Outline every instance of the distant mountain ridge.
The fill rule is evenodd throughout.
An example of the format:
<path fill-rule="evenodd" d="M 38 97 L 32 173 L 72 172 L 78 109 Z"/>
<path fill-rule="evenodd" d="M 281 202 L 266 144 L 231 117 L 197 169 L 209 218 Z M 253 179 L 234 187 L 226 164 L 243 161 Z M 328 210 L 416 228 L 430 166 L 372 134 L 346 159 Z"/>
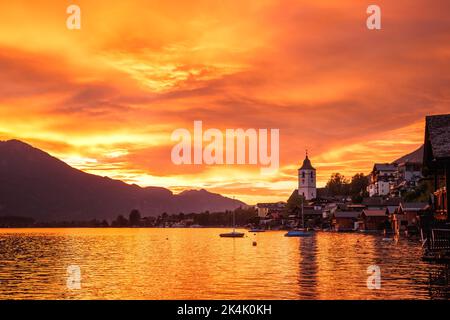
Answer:
<path fill-rule="evenodd" d="M 412 152 L 406 155 L 405 155 L 398 159 L 393 162 L 393 164 L 399 164 L 405 162 L 409 162 L 422 163 L 423 161 L 423 157 L 424 147 L 422 144 L 419 148 Z"/>
<path fill-rule="evenodd" d="M 86 173 L 76 169 L 43 151 L 18 140 L 0 141 L 0 216 L 24 216 L 31 217 L 38 221 L 86 220 L 95 219 L 113 219 L 119 214 L 127 215 L 134 208 L 139 209 L 143 215 L 157 215 L 164 212 L 171 213 L 186 213 L 208 211 L 220 211 L 231 210 L 245 205 L 245 203 L 203 190 L 187 190 L 179 194 L 173 194 L 170 190 L 160 187 L 140 187 L 136 185 L 129 185 L 122 181 Z"/>

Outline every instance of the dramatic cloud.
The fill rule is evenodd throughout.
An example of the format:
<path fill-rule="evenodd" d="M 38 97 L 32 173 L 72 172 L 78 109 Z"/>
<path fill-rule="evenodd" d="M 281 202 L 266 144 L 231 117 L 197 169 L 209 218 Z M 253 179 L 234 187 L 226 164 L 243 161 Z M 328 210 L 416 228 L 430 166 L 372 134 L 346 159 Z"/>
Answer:
<path fill-rule="evenodd" d="M 0 139 L 21 139 L 45 150 L 82 170 L 145 185 L 165 186 L 176 192 L 186 188 L 205 188 L 253 203 L 260 201 L 285 200 L 296 186 L 296 171 L 307 147 L 318 173 L 319 185 L 323 185 L 334 171 L 349 176 L 361 171 L 367 173 L 375 162 L 391 161 L 417 148 L 423 141 L 423 121 L 426 114 L 448 113 L 450 98 L 450 37 L 449 1 L 377 1 L 382 10 L 382 30 L 370 31 L 365 25 L 367 3 L 359 0 L 331 1 L 266 0 L 260 1 L 133 1 L 119 2 L 77 0 L 82 12 L 82 30 L 72 32 L 65 27 L 66 3 L 59 1 L 18 1 L 0 4 Z M 280 128 L 280 170 L 276 175 L 262 176 L 258 167 L 246 165 L 176 166 L 170 161 L 171 134 L 177 127 L 192 130 L 193 120 L 202 120 L 205 128 Z"/>

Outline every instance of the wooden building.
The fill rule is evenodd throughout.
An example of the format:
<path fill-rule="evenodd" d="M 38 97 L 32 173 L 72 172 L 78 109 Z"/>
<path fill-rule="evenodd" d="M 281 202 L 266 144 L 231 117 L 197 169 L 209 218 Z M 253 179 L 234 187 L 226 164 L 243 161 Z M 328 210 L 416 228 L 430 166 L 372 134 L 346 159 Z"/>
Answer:
<path fill-rule="evenodd" d="M 360 212 L 354 211 L 337 211 L 333 213 L 332 220 L 332 226 L 335 231 L 354 231 L 356 228 L 356 224 L 360 215 Z"/>
<path fill-rule="evenodd" d="M 321 227 L 323 223 L 323 214 L 322 210 L 317 209 L 313 208 L 304 208 L 302 216 L 304 217 L 305 221 L 305 227 L 311 227 L 309 228 L 317 227 Z"/>
<path fill-rule="evenodd" d="M 450 188 L 450 114 L 446 115 L 435 115 L 426 117 L 425 137 L 424 146 L 424 156 L 423 160 L 424 166 L 424 175 L 431 178 L 433 182 L 433 204 L 434 216 L 436 220 L 450 222 L 448 213 L 449 203 L 448 191 Z"/>
<path fill-rule="evenodd" d="M 285 211 L 286 206 L 286 202 L 277 202 L 275 203 L 257 203 L 256 207 L 257 211 L 258 217 L 263 218 L 269 217 L 282 216 Z"/>
<path fill-rule="evenodd" d="M 364 209 L 361 215 L 362 225 L 362 229 L 368 231 L 383 230 L 387 228 L 389 217 L 389 213 L 388 209 L 376 210 L 374 210 Z"/>
<path fill-rule="evenodd" d="M 424 176 L 431 180 L 433 184 L 432 215 L 426 215 L 421 217 L 421 234 L 423 245 L 425 249 L 423 259 L 435 261 L 444 261 L 448 263 L 450 260 L 450 237 L 449 200 L 448 191 L 450 188 L 450 114 L 442 115 L 426 116 L 426 122 L 424 147 L 423 170 Z"/>
<path fill-rule="evenodd" d="M 420 217 L 427 213 L 429 208 L 429 204 L 424 202 L 402 202 L 398 208 L 392 216 L 392 227 L 395 233 L 406 232 L 404 231 L 413 232 L 419 232 L 419 227 Z"/>

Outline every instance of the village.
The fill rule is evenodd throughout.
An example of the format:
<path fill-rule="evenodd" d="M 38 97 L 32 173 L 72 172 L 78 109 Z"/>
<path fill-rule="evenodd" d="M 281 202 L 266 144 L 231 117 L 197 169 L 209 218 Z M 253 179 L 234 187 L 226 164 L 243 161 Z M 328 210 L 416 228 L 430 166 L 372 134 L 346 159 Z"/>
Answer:
<path fill-rule="evenodd" d="M 287 202 L 267 203 L 257 203 L 256 208 L 259 219 L 259 227 L 265 229 L 288 229 L 300 226 L 317 231 L 378 233 L 394 235 L 392 239 L 400 236 L 421 238 L 425 260 L 448 260 L 450 256 L 450 226 L 448 212 L 449 203 L 448 190 L 450 186 L 450 114 L 427 116 L 425 120 L 424 145 L 414 152 L 391 163 L 375 163 L 371 172 L 367 177 L 367 185 L 365 189 L 361 189 L 358 197 L 330 195 L 316 187 L 316 171 L 307 155 L 298 171 L 298 186 Z"/>
<path fill-rule="evenodd" d="M 448 230 L 450 226 L 448 212 L 449 199 L 447 193 L 450 182 L 450 115 L 435 115 L 425 117 L 424 145 L 415 151 L 391 163 L 374 163 L 372 170 L 368 175 L 358 174 L 352 178 L 352 182 L 346 186 L 342 176 L 335 174 L 325 188 L 317 188 L 316 183 L 316 171 L 307 153 L 298 171 L 298 187 L 285 202 L 263 203 L 236 209 L 236 225 L 258 232 L 269 230 L 289 230 L 301 227 L 313 231 L 379 233 L 420 238 L 425 242 L 432 236 L 432 230 Z M 221 227 L 229 225 L 229 212 L 212 213 L 206 212 L 197 214 L 181 213 L 177 215 L 163 214 L 157 217 L 145 217 L 145 226 L 158 227 Z M 332 182 L 335 190 L 349 188 L 351 192 L 333 190 Z M 433 242 L 430 238 L 428 245 Z"/>
<path fill-rule="evenodd" d="M 331 184 L 322 189 L 316 186 L 316 171 L 307 153 L 298 171 L 298 186 L 286 202 L 262 203 L 235 210 L 237 216 L 236 225 L 258 232 L 269 230 L 289 230 L 301 227 L 313 231 L 380 233 L 400 236 L 421 238 L 428 245 L 433 242 L 433 230 L 448 230 L 450 226 L 448 212 L 449 199 L 447 193 L 450 182 L 450 115 L 432 115 L 425 118 L 424 145 L 415 151 L 391 163 L 374 163 L 372 170 L 368 175 L 358 174 L 351 179 L 356 181 L 355 186 L 347 186 L 352 192 L 333 192 Z M 224 226 L 229 225 L 228 214 L 207 212 L 202 214 L 162 215 L 152 220 L 148 225 L 160 227 L 185 227 Z M 329 184 L 337 182 L 339 188 L 346 188 L 342 175 L 336 174 L 330 180 Z M 216 213 L 216 218 L 210 218 Z M 447 241 L 441 239 L 441 244 Z M 442 232 L 449 238 L 446 232 Z"/>
<path fill-rule="evenodd" d="M 376 163 L 367 179 L 367 185 L 366 190 L 360 190 L 361 197 L 358 201 L 348 195 L 316 195 L 324 192 L 316 187 L 316 171 L 307 155 L 298 171 L 298 188 L 293 193 L 287 202 L 267 203 L 257 203 L 256 208 L 260 226 L 265 229 L 290 228 L 300 225 L 310 229 L 343 232 L 351 232 L 355 231 L 366 232 L 402 233 L 409 236 L 418 235 L 420 230 L 420 217 L 432 209 L 430 202 L 423 199 L 423 195 L 419 195 L 420 200 L 412 201 L 400 195 L 419 189 L 425 178 L 421 173 L 422 163 L 408 160 L 400 163 Z"/>

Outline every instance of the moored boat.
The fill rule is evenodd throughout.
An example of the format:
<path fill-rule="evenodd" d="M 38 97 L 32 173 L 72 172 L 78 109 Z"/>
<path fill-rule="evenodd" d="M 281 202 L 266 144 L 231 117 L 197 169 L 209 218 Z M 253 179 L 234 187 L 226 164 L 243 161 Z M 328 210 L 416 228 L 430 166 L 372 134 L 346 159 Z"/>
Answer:
<path fill-rule="evenodd" d="M 308 237 L 313 235 L 315 233 L 302 229 L 294 229 L 296 230 L 291 230 L 287 232 L 284 236 L 287 237 Z"/>
<path fill-rule="evenodd" d="M 228 233 L 222 233 L 219 235 L 220 237 L 231 238 L 240 238 L 244 236 L 244 233 L 238 232 L 236 231 L 235 226 L 235 211 L 233 211 L 233 231 Z"/>
<path fill-rule="evenodd" d="M 248 231 L 250 232 L 265 232 L 265 229 L 253 228 Z"/>
<path fill-rule="evenodd" d="M 288 237 L 308 237 L 313 235 L 314 233 L 310 231 L 306 228 L 305 227 L 303 201 L 302 204 L 301 210 L 302 214 L 302 228 L 297 228 L 289 231 L 283 236 Z"/>
<path fill-rule="evenodd" d="M 237 238 L 240 238 L 244 236 L 244 233 L 237 232 L 235 231 L 231 231 L 233 232 L 225 233 L 220 234 L 220 237 Z"/>

